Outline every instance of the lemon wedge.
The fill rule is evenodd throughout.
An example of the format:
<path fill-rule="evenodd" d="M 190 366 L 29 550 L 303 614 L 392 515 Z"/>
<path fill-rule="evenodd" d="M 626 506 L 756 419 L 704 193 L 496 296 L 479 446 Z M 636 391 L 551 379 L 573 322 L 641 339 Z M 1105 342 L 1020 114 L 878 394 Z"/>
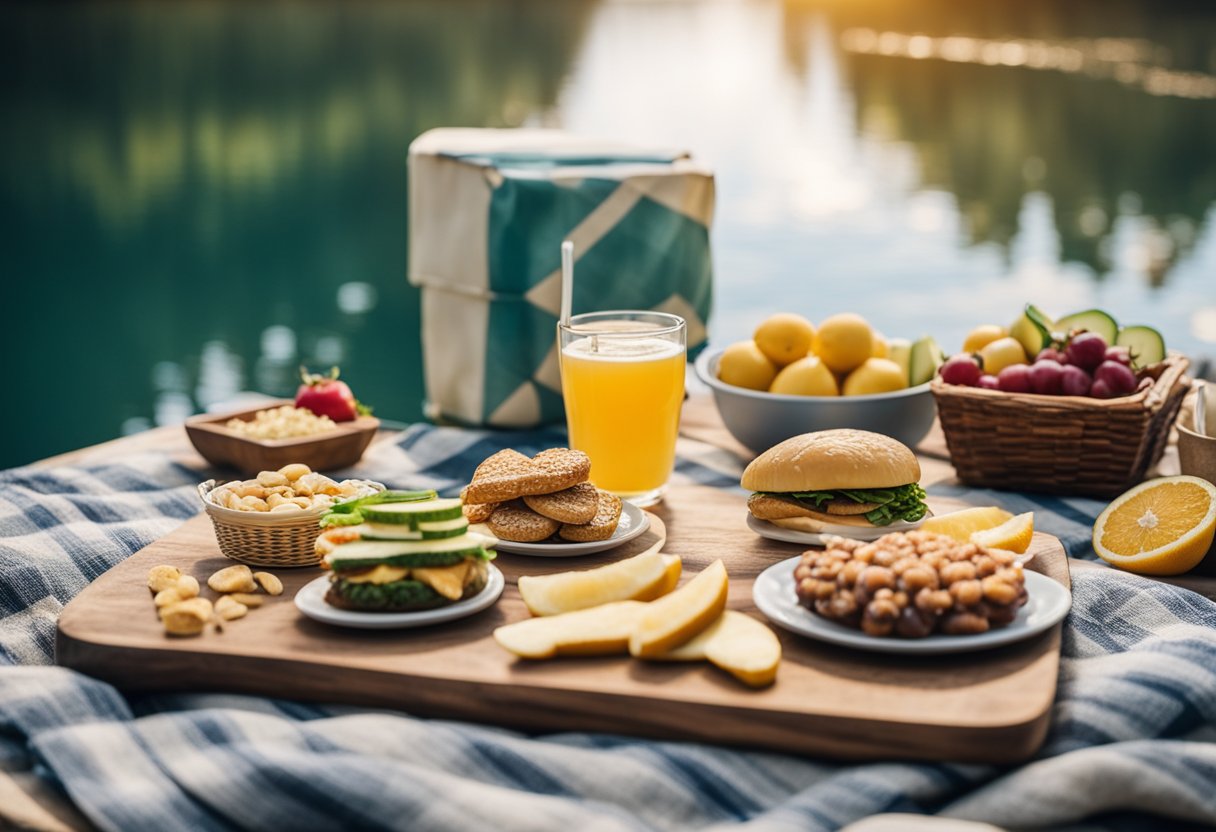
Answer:
<path fill-rule="evenodd" d="M 670 592 L 678 582 L 681 572 L 681 559 L 677 556 L 661 554 L 656 550 L 590 570 L 566 572 L 540 576 L 520 576 L 518 583 L 520 594 L 530 612 L 536 616 L 554 615 L 626 600 L 650 601 Z"/>
<path fill-rule="evenodd" d="M 500 627 L 493 631 L 494 640 L 505 649 L 524 659 L 545 659 L 560 655 L 584 656 L 626 654 L 631 634 L 636 630 L 643 613 L 649 605 L 639 601 L 623 601 L 557 615 L 529 619 Z"/>
<path fill-rule="evenodd" d="M 971 542 L 989 548 L 998 548 L 1022 554 L 1027 551 L 1032 541 L 1034 530 L 1034 516 L 1032 511 L 1016 516 L 994 528 L 973 532 L 970 537 Z"/>
<path fill-rule="evenodd" d="M 977 507 L 960 510 L 947 514 L 928 518 L 920 525 L 920 530 L 949 536 L 962 542 L 968 542 L 974 532 L 995 528 L 1014 518 L 1011 513 L 997 507 Z"/>
<path fill-rule="evenodd" d="M 1150 480 L 1133 488 L 1114 500 L 1098 517 L 1093 529 L 1093 543 L 1096 553 L 1108 563 L 1131 572 L 1152 575 L 1176 575 L 1190 570 L 1202 560 L 1211 546 L 1216 532 L 1216 485 L 1195 476 L 1174 476 Z"/>
<path fill-rule="evenodd" d="M 656 600 L 649 603 L 629 641 L 629 653 L 636 657 L 654 657 L 667 652 L 690 640 L 717 619 L 724 610 L 727 597 L 728 577 L 723 561 L 717 560 L 682 587 Z"/>
<path fill-rule="evenodd" d="M 673 661 L 691 661 L 706 660 L 752 687 L 764 687 L 775 681 L 782 654 L 780 642 L 772 630 L 758 620 L 740 612 L 725 610 L 710 626 L 682 645 L 654 658 Z"/>

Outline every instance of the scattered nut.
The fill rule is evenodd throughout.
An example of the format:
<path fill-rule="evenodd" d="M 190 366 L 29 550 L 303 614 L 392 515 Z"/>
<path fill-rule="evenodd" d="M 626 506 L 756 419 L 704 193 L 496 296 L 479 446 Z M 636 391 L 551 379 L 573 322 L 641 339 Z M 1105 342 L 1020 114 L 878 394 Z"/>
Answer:
<path fill-rule="evenodd" d="M 275 597 L 283 593 L 283 586 L 281 580 L 274 574 L 263 571 L 253 573 L 253 577 L 266 593 Z"/>
<path fill-rule="evenodd" d="M 176 586 L 181 576 L 181 572 L 177 567 L 169 565 L 156 565 L 149 570 L 147 586 L 154 593 Z"/>
<path fill-rule="evenodd" d="M 244 592 L 256 592 L 257 586 L 253 578 L 252 572 L 248 566 L 242 564 L 224 568 L 211 575 L 207 581 L 208 587 L 219 593 Z"/>
<path fill-rule="evenodd" d="M 211 602 L 202 598 L 192 598 L 169 606 L 163 609 L 162 614 L 163 625 L 166 634 L 174 636 L 192 636 L 201 634 L 213 614 L 213 608 Z"/>
<path fill-rule="evenodd" d="M 217 600 L 214 608 L 216 614 L 223 620 L 228 621 L 244 617 L 248 611 L 248 606 L 236 600 L 230 595 L 224 595 Z"/>
<path fill-rule="evenodd" d="M 177 592 L 183 600 L 198 596 L 200 591 L 200 586 L 198 580 L 190 575 L 183 575 L 179 578 L 175 588 Z"/>
<path fill-rule="evenodd" d="M 251 608 L 261 606 L 264 602 L 264 596 L 258 594 L 246 593 L 232 593 L 222 597 L 227 598 Z"/>
<path fill-rule="evenodd" d="M 189 599 L 182 595 L 180 589 L 175 586 L 160 591 L 154 597 L 154 605 L 158 608 L 158 613 L 165 608 Z"/>

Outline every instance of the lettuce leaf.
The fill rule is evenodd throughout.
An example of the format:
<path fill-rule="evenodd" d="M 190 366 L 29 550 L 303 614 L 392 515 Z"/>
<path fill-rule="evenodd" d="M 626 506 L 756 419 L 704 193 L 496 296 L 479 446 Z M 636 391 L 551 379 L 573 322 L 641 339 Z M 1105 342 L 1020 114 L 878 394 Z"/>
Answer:
<path fill-rule="evenodd" d="M 895 488 L 877 489 L 857 489 L 826 491 L 794 492 L 762 492 L 778 498 L 790 499 L 807 504 L 811 509 L 820 510 L 824 504 L 838 498 L 848 499 L 860 504 L 875 503 L 879 506 L 864 515 L 869 522 L 877 526 L 885 526 L 897 521 L 915 522 L 924 517 L 928 509 L 924 502 L 925 492 L 918 484 L 913 483 Z"/>

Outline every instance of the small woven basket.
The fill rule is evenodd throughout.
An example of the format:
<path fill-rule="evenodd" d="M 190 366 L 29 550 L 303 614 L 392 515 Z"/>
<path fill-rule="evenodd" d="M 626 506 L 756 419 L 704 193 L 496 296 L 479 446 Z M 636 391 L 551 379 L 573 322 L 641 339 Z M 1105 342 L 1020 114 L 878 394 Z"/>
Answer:
<path fill-rule="evenodd" d="M 1154 383 L 1129 397 L 1105 400 L 1087 398 L 1013 393 L 947 384 L 938 377 L 930 384 L 952 461 L 960 480 L 971 486 L 1100 497 L 1114 497 L 1142 480 L 1160 459 L 1191 381 L 1184 374 L 1188 364 L 1185 357 L 1175 353 L 1149 370 Z"/>
<path fill-rule="evenodd" d="M 251 565 L 273 567 L 301 567 L 318 565 L 320 559 L 314 548 L 315 541 L 322 531 L 318 520 L 328 511 L 324 507 L 296 512 L 268 512 L 240 511 L 217 505 L 209 495 L 221 484 L 215 480 L 208 480 L 197 487 L 207 513 L 212 520 L 220 550 L 228 558 Z M 360 495 L 383 490 L 383 485 L 369 481 L 355 481 L 361 486 Z"/>

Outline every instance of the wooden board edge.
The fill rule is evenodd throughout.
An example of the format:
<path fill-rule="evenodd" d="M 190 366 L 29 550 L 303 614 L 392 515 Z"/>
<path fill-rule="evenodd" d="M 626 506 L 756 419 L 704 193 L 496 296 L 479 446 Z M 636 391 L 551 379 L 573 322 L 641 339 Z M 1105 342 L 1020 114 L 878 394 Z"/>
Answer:
<path fill-rule="evenodd" d="M 538 735 L 569 732 L 605 733 L 665 741 L 678 741 L 855 761 L 875 760 L 874 745 L 891 741 L 893 728 L 910 736 L 926 736 L 926 742 L 907 739 L 891 744 L 882 757 L 897 760 L 946 760 L 959 763 L 1010 764 L 1027 760 L 1041 747 L 1050 726 L 1057 668 L 1046 704 L 1028 717 L 1000 725 L 971 726 L 940 725 L 798 713 L 699 703 L 705 717 L 701 724 L 714 726 L 713 736 L 687 728 L 663 715 L 688 703 L 595 691 L 561 690 L 519 683 L 475 683 L 424 676 L 425 685 L 413 685 L 411 675 L 363 668 L 342 669 L 343 691 L 330 697 L 325 691 L 333 684 L 335 668 L 325 663 L 216 653 L 180 654 L 171 649 L 131 648 L 72 635 L 66 627 L 56 629 L 56 663 L 133 693 L 183 693 L 226 692 L 265 697 L 264 674 L 278 670 L 294 675 L 291 700 L 396 709 L 417 717 L 464 720 Z M 630 728 L 624 732 L 606 713 L 627 709 L 631 716 Z M 206 678 L 222 664 L 226 675 L 222 685 L 210 685 Z M 399 698 L 376 693 L 388 686 L 409 694 Z M 1057 642 L 1050 649 L 1058 651 L 1062 624 L 1046 634 Z M 235 671 L 247 664 L 257 670 L 246 675 Z M 486 714 L 486 702 L 494 703 L 494 714 Z M 137 666 L 138 674 L 122 671 Z"/>

